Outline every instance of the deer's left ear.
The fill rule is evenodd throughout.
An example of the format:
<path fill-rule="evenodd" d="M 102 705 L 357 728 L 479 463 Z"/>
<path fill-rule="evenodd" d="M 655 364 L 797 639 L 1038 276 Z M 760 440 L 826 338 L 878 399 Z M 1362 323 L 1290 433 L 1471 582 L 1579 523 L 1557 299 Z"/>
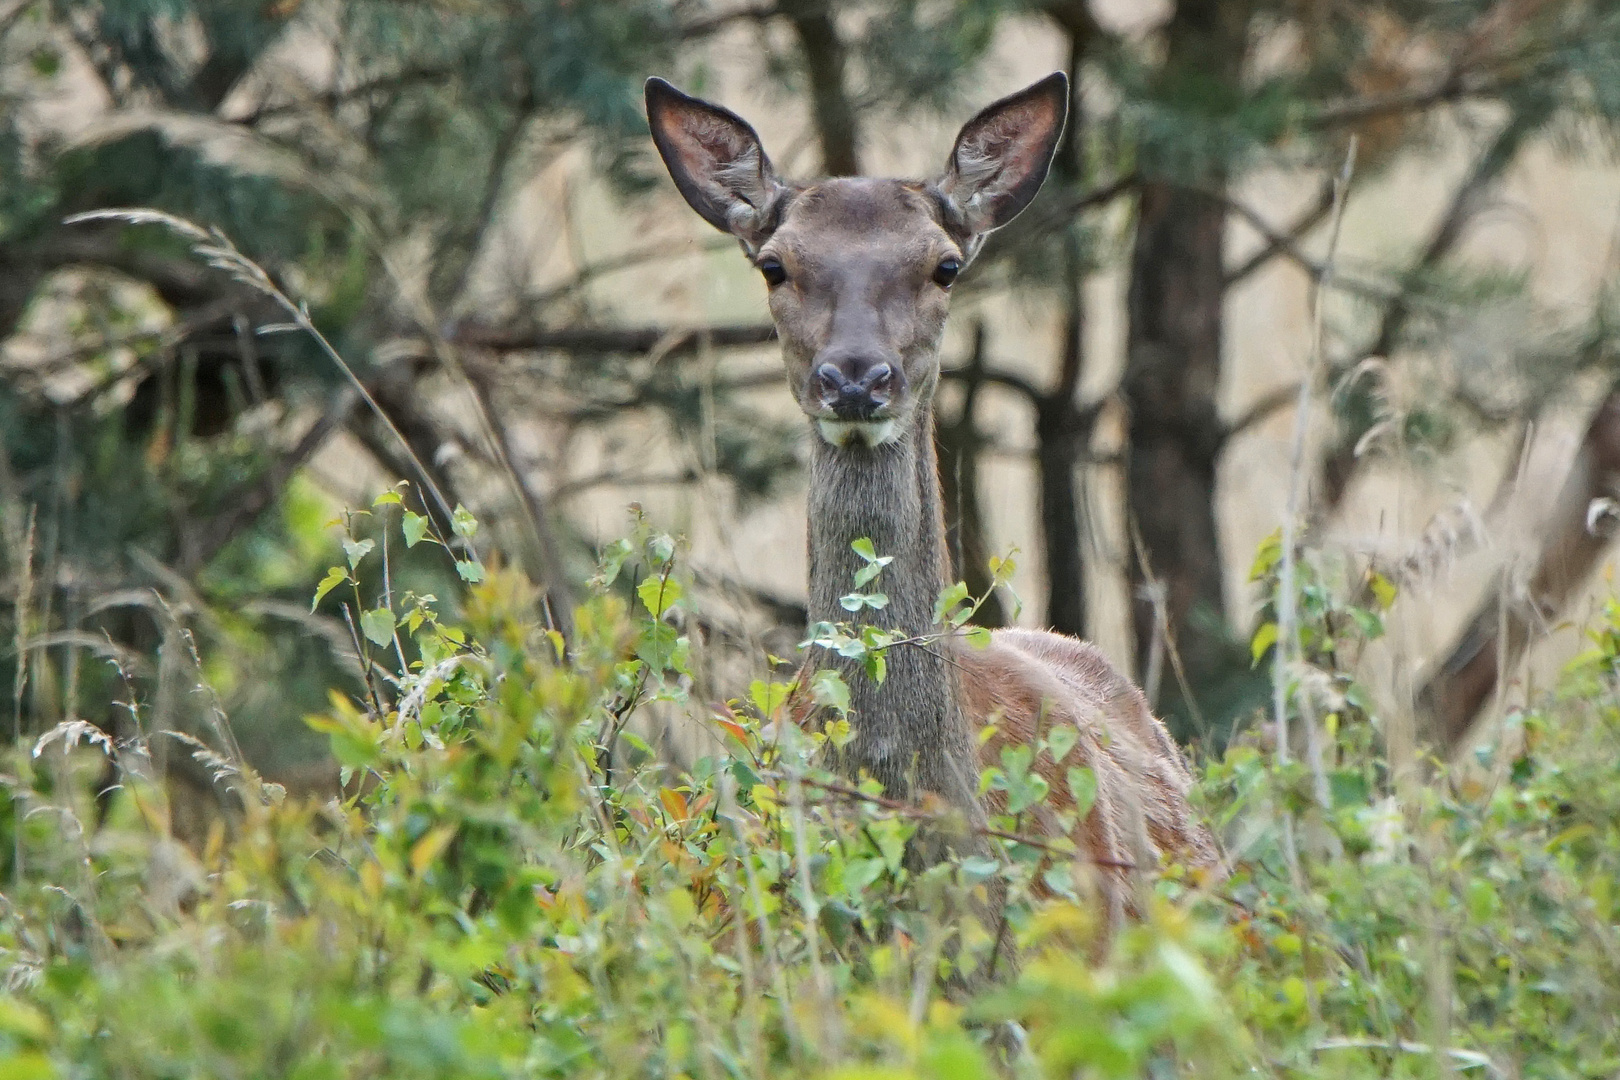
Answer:
<path fill-rule="evenodd" d="M 959 133 L 939 189 L 963 215 L 972 234 L 979 235 L 1010 223 L 1032 200 L 1046 177 L 1065 124 L 1069 101 L 1069 84 L 1066 75 L 1059 71 L 1018 92 L 988 106 L 968 122 Z"/>

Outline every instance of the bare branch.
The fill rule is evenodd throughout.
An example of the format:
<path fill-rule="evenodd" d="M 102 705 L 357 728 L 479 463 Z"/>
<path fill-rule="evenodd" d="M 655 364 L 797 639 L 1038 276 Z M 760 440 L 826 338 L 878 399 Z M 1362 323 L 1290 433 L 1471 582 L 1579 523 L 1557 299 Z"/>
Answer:
<path fill-rule="evenodd" d="M 1454 249 L 1467 226 L 1482 208 L 1485 193 L 1511 162 L 1530 129 L 1530 123 L 1521 115 L 1515 115 L 1503 127 L 1492 142 L 1475 162 L 1464 182 L 1456 190 L 1439 225 L 1424 250 L 1407 274 L 1409 278 L 1432 268 Z M 1411 310 L 1404 292 L 1392 299 L 1382 316 L 1378 335 L 1363 355 L 1386 356 L 1393 350 Z"/>
<path fill-rule="evenodd" d="M 688 328 L 651 326 L 610 328 L 509 329 L 479 326 L 469 323 L 453 328 L 447 340 L 454 344 L 505 352 L 552 350 L 583 353 L 659 353 L 666 356 L 692 351 L 704 346 L 715 348 L 761 345 L 775 340 L 776 332 L 773 324 L 729 324 Z"/>
<path fill-rule="evenodd" d="M 396 95 L 401 91 L 418 84 L 441 82 L 449 79 L 456 74 L 454 67 L 414 67 L 373 77 L 341 89 L 334 89 L 320 96 L 329 111 L 340 105 L 374 94 Z M 312 104 L 308 97 L 275 104 L 262 103 L 252 111 L 234 120 L 238 124 L 253 127 L 268 119 L 296 113 Z"/>
<path fill-rule="evenodd" d="M 1230 289 L 1266 264 L 1277 255 L 1286 253 L 1298 260 L 1304 260 L 1297 245 L 1308 232 L 1328 216 L 1333 204 L 1333 183 L 1329 180 L 1324 182 L 1314 203 L 1291 225 L 1281 233 L 1273 232 L 1259 216 L 1241 207 L 1237 210 L 1266 241 L 1262 248 L 1236 268 L 1228 272 L 1225 279 L 1226 288 Z"/>
<path fill-rule="evenodd" d="M 1467 99 L 1494 95 L 1509 85 L 1508 80 L 1471 80 L 1452 74 L 1428 88 L 1364 98 L 1350 99 L 1324 106 L 1306 120 L 1307 129 L 1320 130 L 1341 127 L 1396 114 L 1421 112 L 1439 105 L 1454 103 Z"/>
<path fill-rule="evenodd" d="M 983 251 L 969 266 L 962 279 L 969 284 L 983 272 L 981 268 L 1015 251 L 1031 237 L 1041 236 L 1066 226 L 1080 213 L 1105 206 L 1135 189 L 1139 178 L 1133 171 L 1102 185 L 1056 198 L 1044 203 L 1040 200 L 1008 227 L 992 233 L 987 240 Z"/>
<path fill-rule="evenodd" d="M 446 294 L 452 305 L 465 293 L 499 206 L 509 165 L 518 148 L 534 114 L 532 101 L 525 101 L 498 136 L 491 155 L 477 217 L 467 234 L 467 248 L 461 255 L 465 260 L 458 273 L 455 285 Z"/>
<path fill-rule="evenodd" d="M 1299 392 L 1299 384 L 1292 384 L 1272 389 L 1254 401 L 1246 410 L 1226 425 L 1220 437 L 1223 445 L 1252 428 L 1266 421 L 1273 415 L 1295 402 Z"/>

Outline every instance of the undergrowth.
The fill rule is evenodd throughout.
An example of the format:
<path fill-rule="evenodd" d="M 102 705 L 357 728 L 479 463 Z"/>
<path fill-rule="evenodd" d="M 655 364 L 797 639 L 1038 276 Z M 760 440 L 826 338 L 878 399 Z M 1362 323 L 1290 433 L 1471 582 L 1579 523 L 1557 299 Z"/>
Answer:
<path fill-rule="evenodd" d="M 1038 753 L 1064 758 L 1075 741 L 1061 730 L 987 771 L 983 784 L 1008 790 L 1010 816 L 992 820 L 981 854 L 918 871 L 905 857 L 910 836 L 937 815 L 820 769 L 822 741 L 847 737 L 847 725 L 807 734 L 786 719 L 790 684 L 760 680 L 726 704 L 693 700 L 689 668 L 693 619 L 673 540 L 640 521 L 633 537 L 609 548 L 567 642 L 539 622 L 535 590 L 516 573 L 470 555 L 477 523 L 461 512 L 447 537 L 389 492 L 367 513 L 394 543 L 438 545 L 463 590 L 448 600 L 362 585 L 390 549 L 346 523 L 343 562 L 320 585 L 348 606 L 368 689 L 310 719 L 342 766 L 342 798 L 296 799 L 260 779 L 236 752 L 222 713 L 209 744 L 148 730 L 146 705 L 129 692 L 124 737 L 67 724 L 12 752 L 5 815 L 0 1077 L 727 1077 L 1614 1076 L 1620 1064 L 1620 773 L 1620 605 L 1613 605 L 1555 696 L 1512 716 L 1504 736 L 1461 771 L 1390 768 L 1377 709 L 1351 678 L 1349 656 L 1380 629 L 1394 589 L 1384 581 L 1339 597 L 1326 567 L 1303 564 L 1298 702 L 1326 740 L 1321 761 L 1280 765 L 1260 730 L 1200 769 L 1199 802 L 1225 840 L 1233 872 L 1218 882 L 1164 866 L 1139 922 L 1106 941 L 1091 901 L 1090 869 L 1062 844 L 1021 837 L 1018 813 L 1046 796 L 1030 765 Z M 209 769 L 227 807 L 199 847 L 174 840 L 160 761 L 191 753 Z M 662 760 L 636 732 L 649 709 L 701 724 L 707 751 L 682 767 Z M 817 628 L 812 647 L 861 647 L 874 675 L 890 647 L 853 626 Z M 941 600 L 942 633 L 961 631 L 970 596 L 956 589 Z M 879 602 L 881 557 L 873 551 L 851 612 Z M 1274 591 L 1273 559 L 1263 553 L 1256 577 Z M 836 709 L 840 687 L 824 681 L 812 690 Z M 1276 637 L 1262 625 L 1256 660 Z"/>

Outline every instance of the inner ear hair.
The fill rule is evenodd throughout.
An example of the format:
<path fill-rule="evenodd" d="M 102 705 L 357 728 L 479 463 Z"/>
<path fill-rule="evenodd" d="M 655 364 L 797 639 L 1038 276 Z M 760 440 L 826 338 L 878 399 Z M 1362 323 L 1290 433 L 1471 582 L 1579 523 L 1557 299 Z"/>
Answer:
<path fill-rule="evenodd" d="M 723 107 L 683 93 L 665 80 L 649 77 L 645 87 L 647 115 L 653 140 L 676 186 L 691 207 L 713 226 L 736 236 L 746 245 L 757 245 L 781 185 L 754 129 L 736 114 Z"/>
<path fill-rule="evenodd" d="M 988 106 L 965 124 L 957 137 L 945 175 L 938 185 L 945 197 L 958 208 L 972 233 L 981 234 L 1006 225 L 1031 202 L 1044 181 L 1066 123 L 1070 88 L 1066 74 L 1058 72 Z"/>

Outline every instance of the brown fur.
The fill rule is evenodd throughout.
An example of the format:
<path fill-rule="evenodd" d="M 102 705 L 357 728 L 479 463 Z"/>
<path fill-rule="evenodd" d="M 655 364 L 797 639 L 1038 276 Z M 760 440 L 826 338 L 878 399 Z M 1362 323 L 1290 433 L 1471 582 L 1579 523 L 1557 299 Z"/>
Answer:
<path fill-rule="evenodd" d="M 1097 791 L 1091 812 L 1075 826 L 1071 839 L 1094 862 L 1111 925 L 1133 907 L 1131 866 L 1155 872 L 1166 855 L 1191 866 L 1216 867 L 1220 861 L 1217 846 L 1186 800 L 1193 780 L 1180 751 L 1135 686 L 1122 676 L 1091 643 L 1046 631 L 1009 629 L 994 632 L 986 650 L 956 649 L 964 710 L 970 722 L 994 723 L 997 730 L 980 753 L 983 765 L 998 764 L 1004 746 L 1034 744 L 1061 724 L 1076 728 L 1079 740 L 1061 763 L 1044 753 L 1037 756 L 1033 768 L 1050 786 L 1045 812 L 1037 815 L 1032 832 L 1051 835 L 1060 831 L 1054 816 L 1075 806 L 1066 775 L 1072 767 L 1087 767 L 1095 774 Z"/>
<path fill-rule="evenodd" d="M 656 143 L 683 195 L 705 219 L 736 236 L 754 263 L 771 272 L 770 307 L 781 338 L 788 384 L 814 429 L 809 491 L 810 617 L 813 622 L 857 621 L 921 637 L 934 633 L 934 601 L 949 578 L 931 412 L 950 288 L 939 267 L 968 262 L 988 231 L 1006 224 L 1035 196 L 1061 131 L 1069 91 L 1060 75 L 986 108 L 965 126 L 938 182 L 845 177 L 800 186 L 779 181 L 753 130 L 735 115 L 649 79 L 648 112 Z M 1073 827 L 1075 844 L 1096 864 L 1109 926 L 1134 909 L 1133 887 L 1167 855 L 1201 867 L 1218 865 L 1217 845 L 1186 802 L 1191 778 L 1181 754 L 1138 690 L 1087 643 L 1045 631 L 999 630 L 982 653 L 948 640 L 889 649 L 887 679 L 874 684 L 857 661 L 823 654 L 807 658 L 805 676 L 821 665 L 838 669 L 849 686 L 855 733 L 837 763 L 846 773 L 874 775 L 891 795 L 909 799 L 933 792 L 963 812 L 970 826 L 983 826 L 987 807 L 976 797 L 980 764 L 996 764 L 1005 745 L 1033 744 L 1059 724 L 1075 728 L 1078 743 L 1061 763 L 1042 753 L 1034 764 L 1052 792 L 1030 830 L 1050 836 L 1059 830 L 1058 815 L 1074 805 L 1066 772 L 1083 765 L 1097 776 L 1093 809 Z M 853 380 L 882 364 L 896 374 L 863 420 L 837 413 L 816 373 L 831 364 Z M 888 596 L 887 606 L 852 617 L 839 603 L 863 562 L 850 545 L 862 537 L 894 560 L 874 586 Z M 982 843 L 982 827 L 951 836 L 928 833 L 915 854 L 924 860 Z M 992 722 L 998 732 L 982 749 L 975 746 L 977 731 Z M 793 711 L 809 723 L 816 709 L 802 697 Z"/>

